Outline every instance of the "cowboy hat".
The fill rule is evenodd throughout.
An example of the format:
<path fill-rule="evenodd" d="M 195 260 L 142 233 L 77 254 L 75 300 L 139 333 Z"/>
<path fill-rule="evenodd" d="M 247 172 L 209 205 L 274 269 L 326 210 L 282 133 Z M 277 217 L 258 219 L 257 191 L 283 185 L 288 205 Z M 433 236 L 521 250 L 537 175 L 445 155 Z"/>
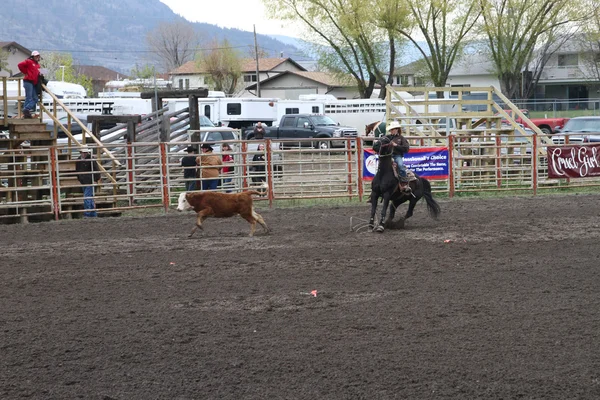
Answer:
<path fill-rule="evenodd" d="M 211 151 L 213 151 L 213 147 L 210 145 L 206 143 L 205 143 L 201 145 L 201 148 L 204 149 Z"/>
<path fill-rule="evenodd" d="M 401 128 L 401 124 L 397 121 L 393 120 L 388 126 L 387 124 L 386 131 L 388 131 L 388 132 L 394 129 L 399 129 Z"/>
<path fill-rule="evenodd" d="M 84 146 L 80 148 L 80 153 L 90 153 L 91 151 L 88 146 Z"/>

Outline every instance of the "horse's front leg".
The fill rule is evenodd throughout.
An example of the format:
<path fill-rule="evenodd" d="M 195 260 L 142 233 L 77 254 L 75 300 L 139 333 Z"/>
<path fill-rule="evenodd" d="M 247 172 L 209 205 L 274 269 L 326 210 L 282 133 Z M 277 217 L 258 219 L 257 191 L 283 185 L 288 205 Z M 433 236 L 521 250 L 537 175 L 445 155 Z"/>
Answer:
<path fill-rule="evenodd" d="M 369 226 L 371 229 L 374 228 L 374 220 L 377 208 L 377 206 L 378 196 L 374 193 L 376 192 L 372 192 L 371 195 L 371 214 L 369 222 Z"/>
<path fill-rule="evenodd" d="M 391 196 L 391 194 L 387 192 L 383 194 L 383 203 L 381 213 L 381 217 L 378 226 L 374 229 L 378 232 L 383 232 L 385 228 L 384 227 L 384 223 L 386 215 L 388 209 Z"/>

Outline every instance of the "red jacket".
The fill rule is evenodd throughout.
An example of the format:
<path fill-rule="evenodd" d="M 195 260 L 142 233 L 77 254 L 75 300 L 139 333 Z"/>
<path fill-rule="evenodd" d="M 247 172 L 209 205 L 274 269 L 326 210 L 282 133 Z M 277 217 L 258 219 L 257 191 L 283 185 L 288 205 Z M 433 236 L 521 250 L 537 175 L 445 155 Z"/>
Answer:
<path fill-rule="evenodd" d="M 37 62 L 30 58 L 29 58 L 18 64 L 19 70 L 25 75 L 24 80 L 32 81 L 35 86 L 38 82 L 38 77 L 40 73 L 40 66 Z"/>

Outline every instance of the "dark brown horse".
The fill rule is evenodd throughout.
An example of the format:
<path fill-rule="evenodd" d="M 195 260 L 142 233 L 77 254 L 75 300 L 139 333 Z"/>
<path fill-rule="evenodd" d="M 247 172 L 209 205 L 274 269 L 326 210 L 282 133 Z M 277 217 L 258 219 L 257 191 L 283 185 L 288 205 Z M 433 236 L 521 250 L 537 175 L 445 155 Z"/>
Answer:
<path fill-rule="evenodd" d="M 416 179 L 409 182 L 410 192 L 400 191 L 398 185 L 399 181 L 394 172 L 394 167 L 392 161 L 392 148 L 388 137 L 384 137 L 374 143 L 373 148 L 379 155 L 379 159 L 378 170 L 372 182 L 372 190 L 370 199 L 371 205 L 371 215 L 369 224 L 375 232 L 383 232 L 386 227 L 400 227 L 393 222 L 397 206 L 409 200 L 409 206 L 405 215 L 401 221 L 400 226 L 404 226 L 404 221 L 412 216 L 415 207 L 417 203 L 421 198 L 425 198 L 430 216 L 436 220 L 441 211 L 438 203 L 433 199 L 430 182 L 426 179 L 415 175 Z M 375 227 L 375 216 L 377 208 L 377 203 L 380 197 L 383 197 L 383 206 L 379 222 Z M 389 205 L 390 211 L 389 217 L 386 219 L 387 210 Z"/>

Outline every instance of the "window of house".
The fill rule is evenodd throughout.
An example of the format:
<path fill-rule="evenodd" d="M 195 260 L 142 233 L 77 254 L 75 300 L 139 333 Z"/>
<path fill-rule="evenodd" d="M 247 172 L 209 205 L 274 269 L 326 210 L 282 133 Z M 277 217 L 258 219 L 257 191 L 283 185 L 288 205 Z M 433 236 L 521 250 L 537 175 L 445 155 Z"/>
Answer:
<path fill-rule="evenodd" d="M 320 111 L 319 106 L 313 106 L 312 109 L 312 113 L 313 113 L 317 114 L 321 112 Z"/>
<path fill-rule="evenodd" d="M 417 86 L 425 86 L 425 79 L 422 77 L 414 77 L 414 85 Z"/>
<path fill-rule="evenodd" d="M 190 87 L 189 83 L 189 79 L 185 79 L 185 88 L 187 91 Z"/>
<path fill-rule="evenodd" d="M 285 110 L 285 114 L 299 114 L 299 108 L 286 108 Z"/>
<path fill-rule="evenodd" d="M 241 103 L 230 103 L 228 104 L 227 105 L 227 115 L 241 115 Z"/>
<path fill-rule="evenodd" d="M 451 85 L 451 87 L 469 87 L 472 85 L 468 84 L 459 84 L 455 85 Z M 451 95 L 456 96 L 460 95 L 459 94 L 459 92 L 457 91 L 451 91 Z M 464 95 L 467 95 L 471 93 L 468 91 L 462 91 L 463 96 Z"/>
<path fill-rule="evenodd" d="M 257 75 L 255 74 L 246 74 L 248 75 L 244 75 L 244 82 L 248 82 L 246 83 L 253 82 L 257 82 Z"/>
<path fill-rule="evenodd" d="M 558 57 L 558 66 L 561 67 L 577 66 L 578 64 L 579 59 L 578 54 L 559 54 Z"/>
<path fill-rule="evenodd" d="M 403 86 L 408 86 L 409 84 L 409 76 L 407 75 L 400 75 L 399 78 L 400 83 L 399 84 Z"/>
<path fill-rule="evenodd" d="M 183 85 L 184 83 L 183 79 L 179 79 L 178 82 L 179 80 L 178 85 L 179 89 L 181 90 L 183 89 Z"/>

